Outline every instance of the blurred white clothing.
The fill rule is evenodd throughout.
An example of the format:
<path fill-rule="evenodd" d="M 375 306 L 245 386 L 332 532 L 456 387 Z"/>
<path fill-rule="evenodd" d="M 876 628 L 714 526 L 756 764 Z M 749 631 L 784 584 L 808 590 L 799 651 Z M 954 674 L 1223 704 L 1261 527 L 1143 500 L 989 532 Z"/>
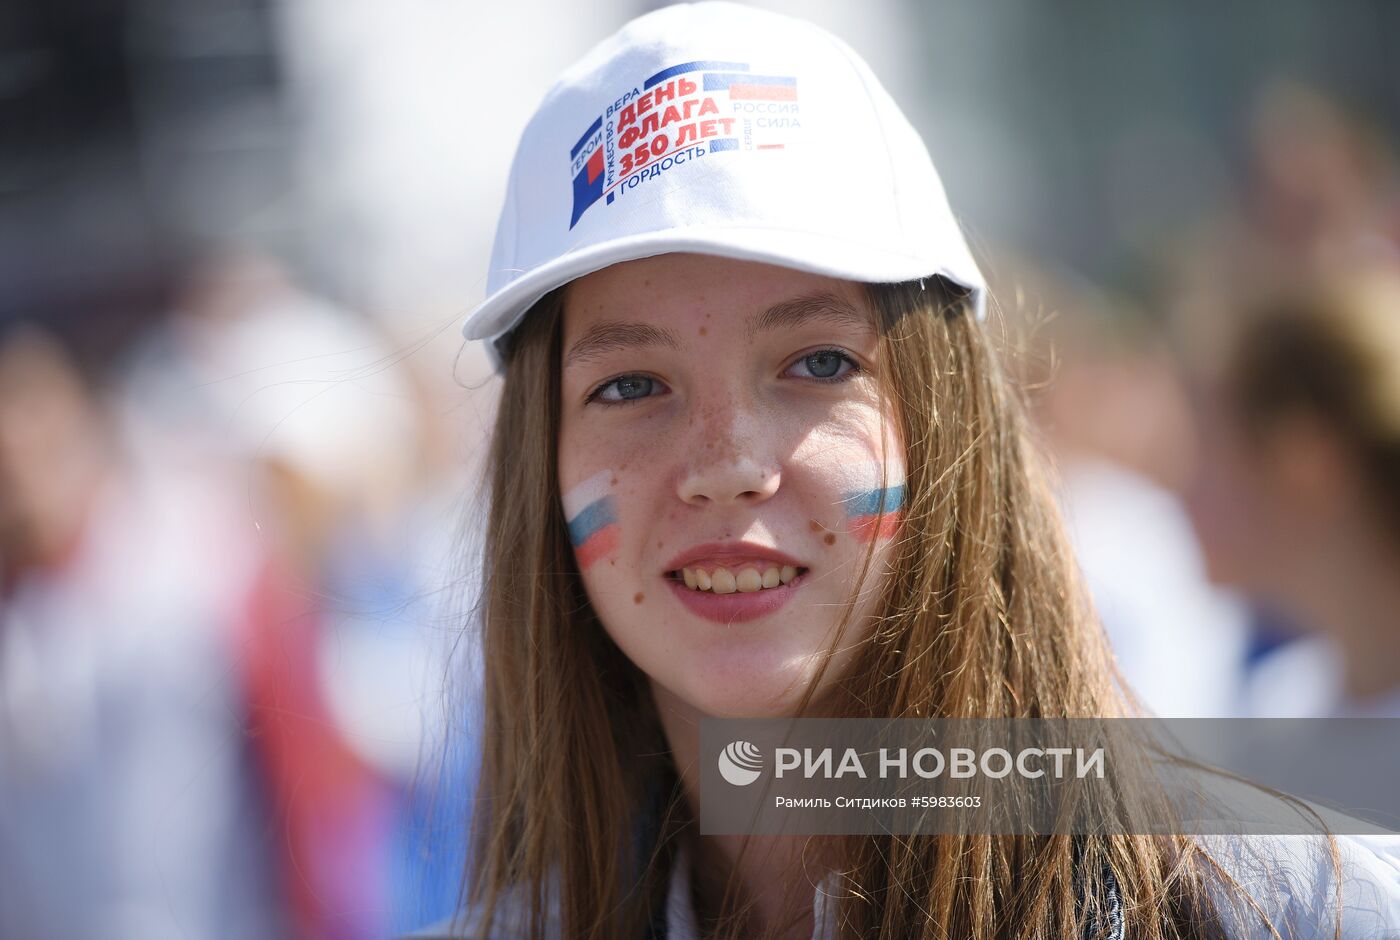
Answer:
<path fill-rule="evenodd" d="M 261 854 L 269 826 L 244 750 L 237 669 L 227 641 L 246 559 L 222 514 L 225 503 L 199 475 L 171 473 L 113 476 L 102 490 L 74 555 L 51 568 L 23 575 L 0 609 L 0 937 L 89 938 L 248 938 L 281 936 L 277 878 Z"/>
<path fill-rule="evenodd" d="M 1295 640 L 1271 652 L 1260 661 L 1251 673 L 1244 694 L 1245 711 L 1250 717 L 1291 718 L 1351 717 L 1400 718 L 1400 687 L 1365 701 L 1350 699 L 1344 691 L 1342 661 L 1333 644 L 1325 638 L 1310 636 Z"/>
<path fill-rule="evenodd" d="M 1062 464 L 1062 500 L 1071 539 L 1095 605 L 1129 685 L 1151 711 L 1161 717 L 1227 717 L 1237 713 L 1247 645 L 1247 607 L 1241 599 L 1209 583 L 1200 551 L 1185 510 L 1174 495 L 1138 474 L 1107 461 L 1071 457 Z"/>

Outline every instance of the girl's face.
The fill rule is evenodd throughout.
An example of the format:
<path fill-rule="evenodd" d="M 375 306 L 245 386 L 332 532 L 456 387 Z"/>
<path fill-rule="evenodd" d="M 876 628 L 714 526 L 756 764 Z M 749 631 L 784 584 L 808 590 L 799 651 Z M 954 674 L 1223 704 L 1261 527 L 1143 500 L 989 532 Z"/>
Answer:
<path fill-rule="evenodd" d="M 564 300 L 559 477 L 570 537 L 588 597 L 612 639 L 650 678 L 658 698 L 718 717 L 790 714 L 822 661 L 849 597 L 859 588 L 858 606 L 817 697 L 844 671 L 870 624 L 892 555 L 903 492 L 903 449 L 892 419 L 881 414 L 876 383 L 877 333 L 862 291 L 853 283 L 780 267 L 693 254 L 668 254 L 615 265 L 572 282 Z M 874 542 L 874 558 L 864 583 L 857 585 L 862 559 Z M 885 516 L 878 518 L 883 471 Z"/>

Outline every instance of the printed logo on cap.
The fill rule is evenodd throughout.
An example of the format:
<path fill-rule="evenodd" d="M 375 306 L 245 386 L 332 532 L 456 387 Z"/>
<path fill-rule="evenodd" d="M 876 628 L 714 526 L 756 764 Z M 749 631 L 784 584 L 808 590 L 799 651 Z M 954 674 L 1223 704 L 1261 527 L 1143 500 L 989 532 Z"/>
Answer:
<path fill-rule="evenodd" d="M 574 191 L 570 230 L 599 199 L 610 205 L 646 182 L 688 162 L 727 151 L 777 150 L 785 148 L 800 125 L 797 81 L 794 76 L 754 74 L 747 63 L 700 60 L 672 66 L 649 76 L 640 88 L 619 89 L 618 97 L 588 128 L 569 152 Z"/>

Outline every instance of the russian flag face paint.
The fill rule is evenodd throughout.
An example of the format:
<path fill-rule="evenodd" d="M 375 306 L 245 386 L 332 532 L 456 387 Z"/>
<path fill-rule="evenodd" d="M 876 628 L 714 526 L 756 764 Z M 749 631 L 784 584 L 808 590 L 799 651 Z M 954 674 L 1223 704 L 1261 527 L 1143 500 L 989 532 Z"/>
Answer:
<path fill-rule="evenodd" d="M 846 492 L 842 500 L 848 530 L 860 541 L 865 542 L 892 537 L 898 529 L 906 496 L 906 486 L 902 469 L 895 465 L 888 467 L 885 487 L 879 485 L 881 464 L 872 463 L 868 465 L 871 482 L 867 487 Z"/>
<path fill-rule="evenodd" d="M 585 570 L 615 550 L 618 544 L 619 530 L 611 487 L 614 476 L 612 471 L 604 470 L 569 490 L 562 498 L 570 538 L 580 570 Z"/>

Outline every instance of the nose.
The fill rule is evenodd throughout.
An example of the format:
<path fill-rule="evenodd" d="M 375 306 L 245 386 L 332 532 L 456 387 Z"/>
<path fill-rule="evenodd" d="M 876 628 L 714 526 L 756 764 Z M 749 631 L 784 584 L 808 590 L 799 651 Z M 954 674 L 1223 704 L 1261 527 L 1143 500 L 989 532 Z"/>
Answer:
<path fill-rule="evenodd" d="M 689 444 L 690 459 L 680 481 L 677 495 L 688 505 L 709 505 L 758 504 L 773 496 L 778 490 L 781 479 L 780 463 L 773 453 L 774 429 L 750 408 L 731 401 L 727 403 L 712 404 L 696 423 L 699 433 Z"/>

